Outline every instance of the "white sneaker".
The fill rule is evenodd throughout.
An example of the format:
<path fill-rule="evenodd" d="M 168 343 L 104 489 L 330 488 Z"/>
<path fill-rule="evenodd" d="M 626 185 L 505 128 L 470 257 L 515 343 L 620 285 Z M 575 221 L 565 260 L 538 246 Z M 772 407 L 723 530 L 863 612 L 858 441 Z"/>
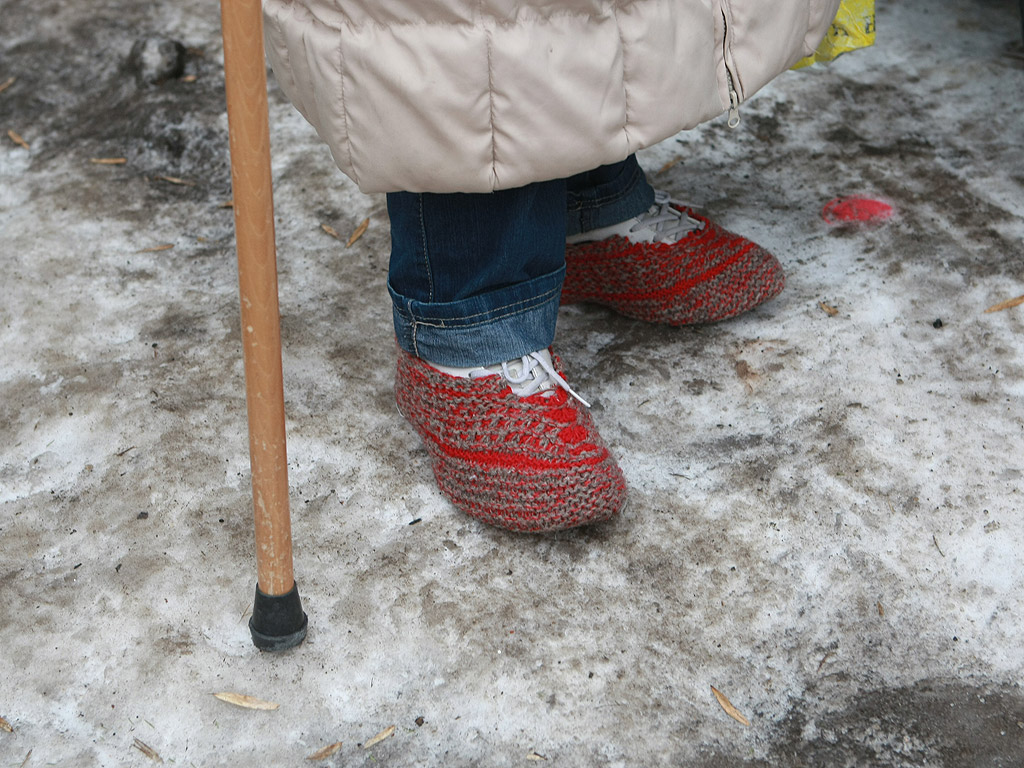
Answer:
<path fill-rule="evenodd" d="M 447 366 L 423 360 L 435 369 L 454 377 L 476 379 L 497 375 L 503 377 L 515 395 L 521 397 L 527 397 L 538 394 L 547 397 L 553 396 L 556 389 L 563 389 L 588 408 L 590 404 L 574 391 L 554 367 L 550 349 L 542 349 L 516 359 L 489 366 L 461 367 Z"/>
<path fill-rule="evenodd" d="M 693 207 L 686 203 L 672 200 L 667 193 L 655 189 L 655 202 L 646 212 L 612 226 L 597 229 L 567 237 L 567 244 L 572 245 L 588 242 L 600 241 L 615 236 L 623 237 L 634 243 L 675 243 L 690 233 L 702 229 L 705 224 L 688 216 L 682 208 Z"/>

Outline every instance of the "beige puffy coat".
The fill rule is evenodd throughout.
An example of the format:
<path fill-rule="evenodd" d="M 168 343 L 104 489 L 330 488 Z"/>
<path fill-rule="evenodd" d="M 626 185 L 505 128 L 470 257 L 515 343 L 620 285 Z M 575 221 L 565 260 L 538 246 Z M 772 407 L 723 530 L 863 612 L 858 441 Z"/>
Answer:
<path fill-rule="evenodd" d="M 731 97 L 740 103 L 819 44 L 835 14 L 838 0 L 263 0 L 268 54 L 281 87 L 330 148 L 339 167 L 365 191 L 486 192 L 569 175 L 610 163 L 729 110 Z"/>

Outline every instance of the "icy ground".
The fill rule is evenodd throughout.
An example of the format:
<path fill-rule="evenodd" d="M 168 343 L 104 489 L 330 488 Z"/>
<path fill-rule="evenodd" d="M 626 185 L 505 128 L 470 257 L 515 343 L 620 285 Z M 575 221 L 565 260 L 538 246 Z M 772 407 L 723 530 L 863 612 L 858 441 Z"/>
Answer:
<path fill-rule="evenodd" d="M 586 306 L 563 309 L 556 346 L 628 477 L 631 501 L 621 520 L 598 528 L 542 538 L 507 535 L 458 515 L 434 488 L 425 450 L 394 409 L 392 332 L 384 277 L 389 243 L 383 198 L 361 196 L 333 167 L 325 149 L 272 85 L 271 100 L 296 570 L 311 632 L 304 646 L 277 656 L 255 652 L 245 628 L 255 579 L 242 374 L 218 14 L 211 2 L 0 0 L 0 88 L 0 157 L 0 717 L 0 765 L 369 766 L 1019 766 L 1024 764 L 1024 497 L 1024 305 L 985 314 L 984 309 L 1024 294 L 1024 71 L 1016 0 L 907 0 L 879 5 L 877 46 L 815 69 L 787 74 L 743 107 L 738 131 L 718 121 L 641 154 L 655 182 L 775 251 L 789 271 L 789 287 L 779 299 L 736 321 L 698 329 L 656 329 Z M 828 226 L 820 214 L 828 200 L 853 194 L 886 200 L 898 213 L 880 224 Z M 131 48 L 153 34 L 181 42 L 181 71 L 155 85 L 144 77 L 160 50 Z M 279 703 L 276 711 L 242 710 L 211 695 L 228 690 Z M 369 231 L 348 249 L 320 225 L 347 236 L 367 217 Z M 746 728 L 719 707 L 713 685 L 751 722 Z M 314 763 L 304 758 L 340 741 L 339 751 Z"/>

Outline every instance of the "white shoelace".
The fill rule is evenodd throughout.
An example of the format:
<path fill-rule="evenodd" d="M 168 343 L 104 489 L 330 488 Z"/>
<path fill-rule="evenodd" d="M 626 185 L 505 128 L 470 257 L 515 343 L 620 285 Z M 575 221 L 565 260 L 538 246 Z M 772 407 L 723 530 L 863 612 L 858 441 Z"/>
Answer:
<path fill-rule="evenodd" d="M 567 244 L 576 244 L 603 240 L 613 236 L 625 237 L 633 242 L 676 242 L 691 232 L 697 231 L 703 228 L 703 222 L 693 219 L 674 206 L 693 207 L 690 203 L 672 200 L 667 192 L 655 190 L 655 202 L 646 212 L 615 225 L 596 229 L 568 237 Z"/>
<path fill-rule="evenodd" d="M 506 361 L 500 364 L 470 371 L 467 377 L 474 379 L 492 375 L 500 375 L 506 380 L 514 394 L 520 397 L 528 397 L 539 393 L 543 396 L 552 396 L 557 388 L 564 390 L 589 409 L 591 405 L 574 391 L 553 366 L 549 352 L 545 349 L 522 356 L 519 360 Z"/>
<path fill-rule="evenodd" d="M 672 205 L 672 201 L 668 193 L 655 189 L 655 202 L 647 212 L 635 218 L 635 222 L 629 229 L 629 234 L 636 234 L 645 229 L 650 230 L 654 233 L 654 240 L 660 242 L 675 242 L 691 232 L 702 229 L 703 223 L 691 218 L 682 211 Z M 686 205 L 677 201 L 676 205 Z"/>

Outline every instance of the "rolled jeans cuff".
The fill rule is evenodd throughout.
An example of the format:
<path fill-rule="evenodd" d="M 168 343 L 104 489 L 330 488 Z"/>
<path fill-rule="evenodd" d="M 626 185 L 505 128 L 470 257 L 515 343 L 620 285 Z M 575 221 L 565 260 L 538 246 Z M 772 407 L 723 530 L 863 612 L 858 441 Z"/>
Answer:
<path fill-rule="evenodd" d="M 574 235 L 618 224 L 647 211 L 654 203 L 654 191 L 633 154 L 626 160 L 614 165 L 601 167 L 592 171 L 580 174 L 567 180 L 567 235 Z"/>
<path fill-rule="evenodd" d="M 393 303 L 394 325 L 399 346 L 411 354 L 437 364 L 456 367 L 486 366 L 508 361 L 550 346 L 553 340 L 565 271 L 563 267 L 555 271 L 524 282 L 453 302 L 429 303 L 404 297 L 388 285 Z"/>

